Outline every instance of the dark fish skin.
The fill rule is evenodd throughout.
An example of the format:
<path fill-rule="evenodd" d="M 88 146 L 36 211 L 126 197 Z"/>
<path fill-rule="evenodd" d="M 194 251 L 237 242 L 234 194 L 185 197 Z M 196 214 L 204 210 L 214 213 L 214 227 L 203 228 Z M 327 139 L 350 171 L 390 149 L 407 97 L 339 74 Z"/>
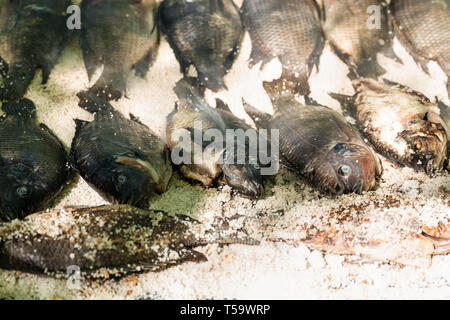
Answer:
<path fill-rule="evenodd" d="M 385 156 L 402 164 L 430 174 L 441 169 L 446 156 L 447 139 L 444 121 L 441 117 L 438 105 L 429 101 L 425 96 L 410 89 L 394 83 L 383 83 L 370 79 L 360 79 L 352 81 L 356 92 L 353 97 L 334 94 L 329 94 L 334 98 L 340 101 L 344 108 L 356 119 L 361 130 L 376 150 Z"/>
<path fill-rule="evenodd" d="M 68 41 L 70 32 L 66 25 L 67 16 L 66 10 L 73 3 L 69 0 L 10 0 L 1 8 L 0 17 L 0 55 L 0 73 L 3 77 L 3 83 L 0 87 L 0 100 L 16 100 L 22 98 L 34 76 L 36 68 L 42 68 L 43 73 L 42 80 L 43 85 L 47 82 L 52 69 Z"/>
<path fill-rule="evenodd" d="M 228 230 L 215 230 L 210 225 L 206 226 L 186 216 L 170 214 L 156 210 L 148 211 L 125 205 L 110 206 L 56 209 L 28 216 L 24 221 L 0 225 L 0 268 L 52 275 L 65 275 L 68 266 L 78 266 L 83 275 L 94 277 L 106 277 L 104 270 L 108 271 L 109 275 L 118 277 L 126 274 L 147 271 L 159 271 L 184 262 L 203 262 L 207 260 L 204 254 L 192 249 L 210 243 L 230 244 L 234 243 L 257 244 L 257 241 L 247 238 L 239 238 L 235 232 Z"/>
<path fill-rule="evenodd" d="M 215 91 L 226 88 L 223 78 L 231 67 L 238 52 L 244 31 L 239 10 L 232 0 L 165 0 L 160 7 L 160 13 L 162 29 L 168 40 L 180 64 L 182 73 L 187 74 L 190 65 L 194 65 L 197 70 L 199 84 Z"/>
<path fill-rule="evenodd" d="M 422 67 L 427 72 L 426 62 L 430 60 L 436 61 L 447 75 L 450 79 L 450 0 L 396 0 L 391 2 L 391 9 L 393 13 L 396 33 L 401 42 L 405 45 L 416 60 Z M 450 95 L 450 80 L 446 84 Z"/>
<path fill-rule="evenodd" d="M 311 184 L 320 190 L 331 195 L 339 195 L 353 192 L 358 193 L 371 190 L 376 184 L 382 173 L 381 162 L 370 147 L 366 145 L 356 130 L 351 127 L 342 115 L 331 109 L 320 105 L 315 105 L 311 102 L 303 105 L 296 101 L 290 89 L 281 81 L 264 82 L 264 86 L 272 101 L 275 111 L 273 116 L 262 113 L 244 102 L 246 111 L 259 127 L 279 130 L 279 142 L 280 158 L 287 160 L 287 166 L 298 172 L 309 180 Z"/>
<path fill-rule="evenodd" d="M 322 24 L 325 36 L 329 41 L 334 51 L 350 68 L 357 76 L 375 78 L 387 72 L 377 63 L 377 53 L 383 53 L 387 56 L 395 59 L 399 61 L 392 48 L 392 41 L 393 37 L 392 26 L 392 22 L 389 13 L 388 6 L 385 1 L 375 0 L 319 0 L 323 13 L 324 20 Z M 380 11 L 380 29 L 371 24 L 371 13 L 375 18 L 374 12 L 367 10 L 372 6 L 377 6 Z"/>
<path fill-rule="evenodd" d="M 162 141 L 147 127 L 130 115 L 132 120 L 126 118 L 108 103 L 89 92 L 83 92 L 78 94 L 80 101 L 79 105 L 95 115 L 94 121 L 90 122 L 75 120 L 77 124 L 77 131 L 72 142 L 71 157 L 72 167 L 101 195 L 107 200 L 114 203 L 127 204 L 143 207 L 147 206 L 150 198 L 154 193 L 162 193 L 166 191 L 172 174 L 172 169 L 168 149 Z"/>
<path fill-rule="evenodd" d="M 137 76 L 145 77 L 157 54 L 160 38 L 157 20 L 157 0 L 83 0 L 81 4 L 81 13 L 82 25 L 79 38 L 86 69 L 90 80 L 97 69 L 103 64 L 104 68 L 100 77 L 90 90 L 94 93 L 108 100 L 118 100 L 126 93 L 127 83 L 129 73 L 134 68 Z"/>
<path fill-rule="evenodd" d="M 208 129 L 215 129 L 220 131 L 225 139 L 227 129 L 241 129 L 245 131 L 252 128 L 243 121 L 239 119 L 229 111 L 216 108 L 211 108 L 203 98 L 198 90 L 188 81 L 184 79 L 179 81 L 174 89 L 178 97 L 178 103 L 175 110 L 167 117 L 166 135 L 171 151 L 179 142 L 175 136 L 177 129 L 185 129 L 190 131 L 192 141 L 194 141 L 195 127 L 195 122 L 198 121 L 202 124 L 203 133 Z M 194 180 L 199 181 L 205 186 L 211 186 L 222 175 L 225 182 L 242 195 L 251 198 L 258 198 L 262 196 L 264 190 L 262 182 L 261 169 L 258 165 L 253 165 L 250 161 L 250 147 L 247 140 L 244 146 L 235 138 L 233 145 L 235 149 L 235 157 L 239 146 L 243 146 L 246 151 L 244 164 L 239 164 L 235 161 L 220 163 L 218 157 L 213 156 L 208 158 L 204 157 L 201 164 L 194 164 L 192 160 L 200 155 L 195 154 L 195 148 L 193 147 L 191 157 L 192 164 L 185 164 L 181 165 L 181 171 L 185 177 Z M 225 160 L 230 154 L 225 146 L 223 149 Z M 209 141 L 200 146 L 203 151 L 211 142 Z M 209 156 L 208 152 L 203 153 Z"/>
<path fill-rule="evenodd" d="M 244 25 L 249 32 L 252 44 L 252 51 L 250 59 L 250 67 L 262 62 L 261 68 L 274 58 L 278 57 L 283 69 L 282 78 L 297 83 L 296 91 L 301 94 L 309 94 L 310 90 L 308 80 L 314 65 L 318 67 L 325 40 L 320 26 L 317 8 L 313 0 L 244 0 L 242 10 Z"/>
<path fill-rule="evenodd" d="M 69 175 L 68 156 L 62 144 L 52 132 L 43 124 L 38 124 L 36 118 L 36 110 L 32 101 L 24 99 L 17 102 L 4 102 L 2 108 L 5 113 L 0 119 L 0 221 L 9 221 L 17 218 L 21 219 L 30 214 L 42 209 L 62 190 Z"/>

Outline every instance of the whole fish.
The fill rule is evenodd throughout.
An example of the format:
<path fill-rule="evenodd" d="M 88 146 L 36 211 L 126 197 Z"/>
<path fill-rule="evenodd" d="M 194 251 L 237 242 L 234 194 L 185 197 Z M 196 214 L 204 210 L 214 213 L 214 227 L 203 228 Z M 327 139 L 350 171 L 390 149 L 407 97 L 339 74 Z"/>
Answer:
<path fill-rule="evenodd" d="M 392 41 L 393 37 L 392 24 L 387 4 L 381 0 L 319 0 L 323 14 L 324 20 L 322 24 L 325 37 L 329 40 L 334 51 L 358 76 L 375 78 L 387 72 L 377 63 L 377 53 L 383 53 L 389 57 L 401 61 L 395 54 L 392 48 Z"/>
<path fill-rule="evenodd" d="M 5 113 L 0 119 L 0 221 L 7 221 L 19 218 L 23 218 L 27 215 L 42 209 L 53 199 L 57 196 L 64 186 L 69 176 L 69 168 L 67 154 L 62 144 L 50 129 L 43 124 L 38 124 L 36 118 L 36 111 L 34 103 L 26 98 L 17 102 L 3 102 L 2 109 Z"/>
<path fill-rule="evenodd" d="M 275 112 L 273 116 L 263 113 L 246 103 L 244 105 L 246 111 L 259 127 L 279 130 L 279 143 L 280 157 L 286 160 L 287 166 L 298 172 L 309 180 L 313 186 L 326 193 L 333 195 L 339 195 L 352 192 L 359 193 L 370 190 L 374 187 L 382 172 L 381 162 L 370 147 L 366 145 L 356 130 L 347 122 L 343 116 L 330 108 L 318 105 L 311 100 L 305 106 L 296 101 L 288 82 L 277 80 L 271 82 L 264 82 L 264 87 L 272 101 Z"/>
<path fill-rule="evenodd" d="M 391 9 L 394 17 L 395 29 L 399 39 L 409 50 L 415 59 L 422 67 L 424 71 L 428 73 L 427 62 L 430 60 L 436 61 L 450 79 L 450 0 L 396 0 L 391 2 Z M 446 84 L 450 95 L 450 80 Z"/>
<path fill-rule="evenodd" d="M 335 94 L 329 94 L 334 98 L 340 101 L 343 106 L 357 121 L 364 134 L 377 151 L 389 158 L 418 170 L 422 170 L 429 174 L 441 169 L 446 156 L 447 137 L 437 104 L 431 102 L 423 95 L 408 88 L 392 83 L 383 83 L 370 79 L 361 79 L 352 81 L 356 92 L 353 97 Z"/>
<path fill-rule="evenodd" d="M 137 76 L 145 77 L 151 64 L 156 56 L 159 45 L 159 30 L 157 20 L 157 0 L 83 0 L 81 4 L 81 14 L 82 26 L 79 39 L 88 76 L 90 81 L 96 70 L 103 64 L 103 71 L 100 77 L 90 90 L 94 93 L 108 100 L 119 100 L 126 91 L 129 72 L 134 68 Z"/>
<path fill-rule="evenodd" d="M 67 270 L 77 266 L 83 275 L 94 278 L 99 277 L 117 276 L 146 271 L 158 271 L 185 262 L 202 262 L 207 260 L 204 254 L 194 250 L 193 248 L 211 243 L 232 244 L 230 243 L 257 244 L 255 240 L 239 237 L 233 230 L 223 230 L 210 225 L 206 226 L 186 216 L 170 214 L 157 210 L 148 211 L 125 205 L 76 208 L 67 208 L 59 210 L 52 210 L 29 216 L 23 221 L 16 223 L 0 224 L 0 268 L 53 275 L 67 275 Z"/>
<path fill-rule="evenodd" d="M 310 92 L 308 80 L 314 65 L 318 67 L 320 58 L 324 45 L 324 39 L 319 21 L 319 12 L 313 0 L 244 0 L 242 10 L 244 25 L 248 30 L 252 41 L 252 50 L 250 60 L 251 67 L 262 61 L 261 68 L 274 58 L 278 58 L 282 66 L 282 78 L 297 83 L 295 90 L 301 94 L 306 94 Z"/>
<path fill-rule="evenodd" d="M 175 109 L 167 118 L 166 134 L 169 146 L 174 154 L 174 148 L 181 147 L 177 130 L 184 130 L 190 134 L 186 141 L 182 141 L 182 153 L 187 155 L 187 161 L 180 162 L 182 174 L 187 178 L 199 181 L 205 186 L 210 186 L 222 176 L 226 183 L 243 195 L 253 198 L 259 198 L 263 193 L 263 188 L 260 165 L 257 158 L 252 157 L 255 153 L 251 153 L 252 146 L 247 139 L 242 141 L 235 139 L 228 145 L 226 139 L 226 131 L 239 129 L 246 131 L 252 128 L 243 121 L 234 116 L 230 111 L 210 107 L 201 95 L 199 91 L 186 80 L 181 79 L 174 89 L 179 99 Z M 210 129 L 217 131 L 222 135 L 223 139 L 220 145 L 216 145 L 216 152 L 208 152 L 208 148 L 212 142 L 207 136 L 207 131 Z M 245 148 L 244 160 L 242 164 L 238 163 L 236 158 L 240 147 Z M 198 134 L 200 141 L 195 140 Z"/>
<path fill-rule="evenodd" d="M 166 191 L 172 174 L 172 169 L 168 150 L 164 143 L 146 126 L 139 122 L 134 116 L 130 114 L 131 120 L 126 118 L 108 103 L 90 92 L 82 92 L 77 95 L 80 99 L 79 105 L 95 115 L 94 121 L 88 122 L 76 119 L 76 133 L 72 143 L 71 156 L 72 167 L 101 195 L 107 200 L 114 203 L 127 204 L 138 206 L 146 206 L 151 196 L 155 193 L 162 193 Z"/>
<path fill-rule="evenodd" d="M 215 91 L 226 88 L 223 78 L 231 67 L 238 52 L 243 34 L 243 27 L 239 10 L 232 0 L 165 0 L 160 7 L 160 13 L 162 30 L 167 36 L 169 42 L 181 67 L 181 72 L 186 75 L 190 65 L 194 65 L 197 70 L 199 84 Z"/>
<path fill-rule="evenodd" d="M 42 83 L 45 84 L 48 80 L 52 69 L 69 39 L 69 30 L 66 25 L 67 16 L 66 10 L 73 3 L 69 0 L 8 0 L 0 9 L 0 61 L 0 73 L 3 77 L 3 84 L 0 83 L 0 100 L 16 100 L 22 98 L 34 76 L 36 68 L 42 68 Z"/>

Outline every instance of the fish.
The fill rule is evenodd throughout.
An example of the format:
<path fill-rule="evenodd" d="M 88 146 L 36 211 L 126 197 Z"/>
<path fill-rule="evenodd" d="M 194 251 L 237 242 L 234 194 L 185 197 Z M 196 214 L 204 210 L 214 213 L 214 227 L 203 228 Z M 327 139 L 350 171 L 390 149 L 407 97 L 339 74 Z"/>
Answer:
<path fill-rule="evenodd" d="M 300 94 L 305 95 L 310 93 L 308 80 L 314 65 L 319 68 L 320 57 L 323 50 L 325 41 L 320 24 L 320 14 L 317 6 L 313 0 L 244 0 L 242 7 L 242 13 L 244 25 L 249 32 L 252 44 L 252 49 L 249 64 L 251 68 L 261 62 L 261 69 L 274 58 L 278 58 L 282 66 L 282 79 L 291 81 L 296 84 L 295 91 Z"/>
<path fill-rule="evenodd" d="M 446 0 L 396 0 L 391 2 L 391 10 L 394 18 L 395 32 L 402 44 L 407 48 L 409 52 L 426 73 L 428 73 L 427 63 L 431 60 L 437 62 L 449 79 L 447 83 L 447 89 L 450 97 L 450 1 Z"/>
<path fill-rule="evenodd" d="M 259 242 L 243 234 L 239 235 L 233 230 L 211 224 L 206 225 L 187 216 L 156 210 L 144 210 L 128 205 L 109 205 L 96 207 L 69 207 L 42 212 L 28 216 L 24 221 L 0 224 L 0 268 L 58 277 L 67 275 L 68 270 L 75 267 L 85 278 L 117 278 L 132 273 L 161 271 L 172 266 L 187 262 L 199 263 L 207 261 L 206 255 L 193 249 L 210 243 L 229 244 L 235 243 L 255 245 Z"/>
<path fill-rule="evenodd" d="M 183 78 L 176 85 L 174 90 L 178 97 L 178 102 L 173 112 L 167 116 L 166 134 L 167 140 L 172 153 L 172 160 L 176 149 L 182 147 L 183 161 L 179 163 L 181 172 L 186 178 L 200 182 L 207 188 L 222 177 L 225 183 L 242 195 L 254 199 L 262 197 L 264 190 L 261 172 L 261 165 L 251 148 L 257 148 L 257 146 L 252 146 L 247 139 L 240 141 L 235 135 L 232 142 L 227 141 L 226 130 L 236 130 L 240 129 L 245 132 L 254 129 L 237 117 L 227 108 L 213 108 L 205 101 L 200 92 L 193 82 Z M 215 152 L 208 148 L 213 142 L 207 138 L 208 128 L 221 133 L 223 140 L 215 145 Z M 237 160 L 239 148 L 245 148 L 245 154 L 241 165 Z M 185 130 L 189 135 L 180 142 L 178 134 L 179 130 Z M 219 100 L 219 104 L 225 105 L 225 103 Z M 195 138 L 200 136 L 200 142 Z"/>
<path fill-rule="evenodd" d="M 331 93 L 331 97 L 339 101 L 343 107 L 351 116 L 355 118 L 363 134 L 379 153 L 390 159 L 419 171 L 423 171 L 428 174 L 441 170 L 446 156 L 447 137 L 438 105 L 430 100 L 422 94 L 407 87 L 386 80 L 381 82 L 370 79 L 357 79 L 352 82 L 355 92 L 354 97 Z"/>
<path fill-rule="evenodd" d="M 382 174 L 383 170 L 381 162 L 375 153 L 364 141 L 359 134 L 347 121 L 341 114 L 325 106 L 320 105 L 309 97 L 305 98 L 307 103 L 303 104 L 296 100 L 292 89 L 288 86 L 293 85 L 290 81 L 277 80 L 262 83 L 272 102 L 275 112 L 273 116 L 262 112 L 244 101 L 244 109 L 258 127 L 279 131 L 279 145 L 280 159 L 285 162 L 286 166 L 304 177 L 316 188 L 324 193 L 334 196 L 338 196 L 347 193 L 360 193 L 371 190 L 375 187 Z"/>
<path fill-rule="evenodd" d="M 156 0 L 83 0 L 80 7 L 82 26 L 79 35 L 79 40 L 83 55 L 84 62 L 90 82 L 97 69 L 103 65 L 103 70 L 97 81 L 90 89 L 95 94 L 109 100 L 119 100 L 126 92 L 129 73 L 134 69 L 136 75 L 144 78 L 157 55 L 160 41 L 160 33 L 157 18 L 158 4 Z"/>
<path fill-rule="evenodd" d="M 18 100 L 24 96 L 35 74 L 36 69 L 42 68 L 42 84 L 47 83 L 52 70 L 63 50 L 67 45 L 70 35 L 70 31 L 66 25 L 67 15 L 66 10 L 73 3 L 69 0 L 8 0 L 0 9 L 0 58 L 0 74 L 3 78 L 3 82 L 0 86 L 0 100 Z"/>
<path fill-rule="evenodd" d="M 393 34 L 392 19 L 389 13 L 389 8 L 385 1 L 377 0 L 344 0 L 340 1 L 332 0 L 319 0 L 323 18 L 322 23 L 323 30 L 326 38 L 330 43 L 333 50 L 341 60 L 349 66 L 353 78 L 360 77 L 368 77 L 376 79 L 387 71 L 379 65 L 377 61 L 377 54 L 380 53 L 399 62 L 403 62 L 396 56 L 392 46 Z"/>
<path fill-rule="evenodd" d="M 176 57 L 180 64 L 181 71 L 186 77 L 190 66 L 194 65 L 197 71 L 199 84 L 215 92 L 227 88 L 224 82 L 224 77 L 231 68 L 239 51 L 239 47 L 243 37 L 244 30 L 240 15 L 239 9 L 232 0 L 164 0 L 160 7 L 161 28 L 174 52 Z"/>
<path fill-rule="evenodd" d="M 125 117 L 106 101 L 89 91 L 77 93 L 80 100 L 79 106 L 94 114 L 94 120 L 91 122 L 75 119 L 76 131 L 72 144 L 70 155 L 70 162 L 75 171 L 106 200 L 113 203 L 128 204 L 140 207 L 146 207 L 152 195 L 165 193 L 172 175 L 172 167 L 167 146 L 150 128 L 140 122 L 134 115 L 130 114 L 131 121 Z"/>
<path fill-rule="evenodd" d="M 2 103 L 2 109 L 5 113 L 0 118 L 0 221 L 10 221 L 16 219 L 22 219 L 28 215 L 44 208 L 59 194 L 66 184 L 70 173 L 67 153 L 63 145 L 53 132 L 44 124 L 38 124 L 36 117 L 36 108 L 33 102 L 27 99 L 22 99 L 17 102 L 11 101 Z"/>

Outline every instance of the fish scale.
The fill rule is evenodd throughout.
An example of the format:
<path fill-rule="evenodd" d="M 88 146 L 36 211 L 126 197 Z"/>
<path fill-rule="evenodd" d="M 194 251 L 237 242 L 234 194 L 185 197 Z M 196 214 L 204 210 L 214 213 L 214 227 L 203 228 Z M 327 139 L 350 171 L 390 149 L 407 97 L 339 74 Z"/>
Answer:
<path fill-rule="evenodd" d="M 310 90 L 307 82 L 314 64 L 318 65 L 324 42 L 322 32 L 317 18 L 318 14 L 313 1 L 305 0 L 245 0 L 242 7 L 244 25 L 249 31 L 252 43 L 252 50 L 250 63 L 251 67 L 262 61 L 261 68 L 275 57 L 279 58 L 283 69 L 283 78 L 298 83 L 297 90 L 302 94 L 308 94 Z"/>
<path fill-rule="evenodd" d="M 439 64 L 448 77 L 450 76 L 450 4 L 442 0 L 394 0 L 391 4 L 393 14 L 396 27 L 396 31 L 402 43 L 406 45 L 410 52 L 426 71 L 428 70 L 424 62 L 419 60 L 434 60 Z M 449 88 L 449 81 L 446 88 Z"/>

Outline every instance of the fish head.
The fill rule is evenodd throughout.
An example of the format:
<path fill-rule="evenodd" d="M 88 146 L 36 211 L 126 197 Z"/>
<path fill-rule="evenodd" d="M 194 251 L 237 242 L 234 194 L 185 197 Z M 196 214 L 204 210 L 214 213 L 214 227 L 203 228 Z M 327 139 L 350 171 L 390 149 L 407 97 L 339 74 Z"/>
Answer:
<path fill-rule="evenodd" d="M 0 220 L 10 221 L 17 218 L 21 219 L 30 214 L 41 209 L 49 199 L 49 187 L 50 181 L 47 181 L 44 171 L 40 173 L 22 164 L 16 164 L 3 168 L 0 172 L 2 179 L 0 179 Z"/>
<path fill-rule="evenodd" d="M 340 195 L 346 193 L 359 193 L 370 190 L 375 186 L 377 178 L 381 175 L 381 163 L 374 153 L 368 147 L 352 143 L 343 143 L 339 142 L 331 147 L 327 155 L 327 161 L 328 165 L 325 171 L 324 177 L 321 184 L 325 190 L 334 195 Z"/>
<path fill-rule="evenodd" d="M 115 202 L 122 204 L 128 204 L 140 207 L 146 206 L 151 195 L 156 192 L 160 183 L 160 178 L 156 170 L 149 162 L 138 157 L 134 154 L 111 155 L 109 163 L 97 172 L 95 185 L 102 185 L 103 194 L 106 194 L 106 198 Z"/>
<path fill-rule="evenodd" d="M 227 184 L 244 196 L 254 199 L 260 198 L 264 192 L 261 173 L 261 167 L 257 161 L 250 161 L 250 157 L 246 157 L 245 161 L 241 161 L 242 164 L 238 161 L 236 157 L 229 159 L 226 152 L 224 164 L 222 166 L 223 177 Z M 229 160 L 233 160 L 235 161 L 227 161 Z"/>

